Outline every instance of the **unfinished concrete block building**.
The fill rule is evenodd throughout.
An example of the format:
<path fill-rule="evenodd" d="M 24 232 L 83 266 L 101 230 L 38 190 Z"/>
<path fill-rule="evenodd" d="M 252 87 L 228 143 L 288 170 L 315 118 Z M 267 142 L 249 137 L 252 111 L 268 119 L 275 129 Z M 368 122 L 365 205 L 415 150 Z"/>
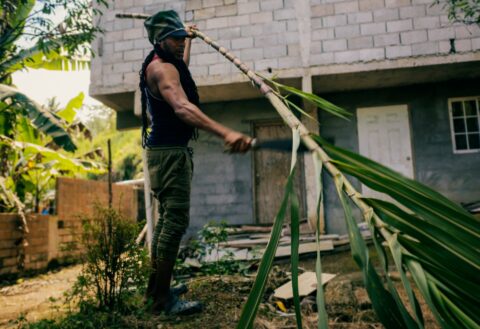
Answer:
<path fill-rule="evenodd" d="M 192 0 L 169 1 L 153 0 L 115 0 L 97 21 L 107 32 L 95 41 L 93 47 L 98 55 L 92 60 L 91 95 L 117 111 L 119 130 L 139 126 L 138 73 L 144 58 L 151 50 L 141 20 L 115 18 L 115 14 L 130 12 L 152 14 L 160 10 L 175 9 L 187 23 L 195 23 L 199 29 L 233 52 L 251 68 L 267 76 L 277 76 L 282 82 L 318 94 L 353 113 L 351 121 L 342 120 L 303 104 L 307 111 L 318 118 L 320 128 L 310 121 L 309 127 L 337 145 L 358 152 L 387 165 L 435 189 L 458 202 L 470 202 L 480 199 L 480 27 L 450 22 L 442 6 L 432 5 L 432 0 Z M 201 133 L 199 140 L 192 144 L 195 150 L 195 170 L 192 193 L 191 224 L 193 230 L 212 220 L 224 219 L 231 223 L 272 223 L 280 199 L 289 166 L 289 156 L 285 154 L 254 152 L 243 155 L 224 155 L 221 141 L 206 133 Z M 263 139 L 289 137 L 289 133 L 272 107 L 234 66 L 200 40 L 194 40 L 190 68 L 199 88 L 203 111 L 216 120 L 250 135 Z M 306 156 L 296 183 L 301 197 L 304 218 L 315 213 L 315 185 L 312 176 L 312 164 Z M 325 231 L 331 233 L 345 233 L 343 214 L 333 187 L 327 180 L 325 186 Z M 356 184 L 367 196 L 376 194 Z"/>

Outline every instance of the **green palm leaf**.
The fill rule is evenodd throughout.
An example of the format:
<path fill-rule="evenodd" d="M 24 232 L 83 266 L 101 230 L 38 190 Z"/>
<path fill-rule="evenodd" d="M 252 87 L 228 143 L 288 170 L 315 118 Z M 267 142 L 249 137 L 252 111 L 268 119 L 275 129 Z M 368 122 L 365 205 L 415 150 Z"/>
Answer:
<path fill-rule="evenodd" d="M 405 177 L 373 161 L 352 152 L 330 145 L 317 136 L 313 137 L 323 147 L 334 163 L 340 170 L 353 176 L 369 187 L 389 195 L 400 203 L 406 211 L 388 202 L 372 199 L 363 199 L 373 210 L 374 217 L 378 215 L 379 224 L 391 234 L 387 241 L 391 249 L 395 263 L 401 274 L 402 280 L 417 318 L 417 323 L 421 324 L 420 313 L 407 279 L 404 275 L 402 267 L 405 266 L 412 275 L 413 279 L 441 325 L 445 328 L 478 328 L 480 321 L 476 306 L 480 303 L 480 286 L 478 280 L 480 276 L 480 244 L 478 238 L 480 222 L 460 207 L 440 194 L 421 184 Z M 374 306 L 378 313 L 378 308 Z"/>
<path fill-rule="evenodd" d="M 3 102 L 9 101 L 25 110 L 32 124 L 41 131 L 52 137 L 55 143 L 67 151 L 72 152 L 76 150 L 76 147 L 69 135 L 62 126 L 60 120 L 47 110 L 45 110 L 38 104 L 16 89 L 2 84 L 0 84 L 0 101 Z"/>

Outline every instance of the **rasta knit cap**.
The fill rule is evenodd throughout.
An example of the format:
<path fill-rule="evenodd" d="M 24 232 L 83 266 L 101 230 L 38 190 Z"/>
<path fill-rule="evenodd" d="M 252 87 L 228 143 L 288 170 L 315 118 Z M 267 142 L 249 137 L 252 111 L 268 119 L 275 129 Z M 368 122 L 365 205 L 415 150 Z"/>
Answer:
<path fill-rule="evenodd" d="M 144 25 L 147 31 L 150 43 L 154 44 L 157 42 L 162 40 L 167 37 L 177 37 L 179 38 L 188 36 L 183 23 L 177 13 L 173 10 L 169 10 L 167 11 L 161 11 L 149 17 L 145 20 Z"/>

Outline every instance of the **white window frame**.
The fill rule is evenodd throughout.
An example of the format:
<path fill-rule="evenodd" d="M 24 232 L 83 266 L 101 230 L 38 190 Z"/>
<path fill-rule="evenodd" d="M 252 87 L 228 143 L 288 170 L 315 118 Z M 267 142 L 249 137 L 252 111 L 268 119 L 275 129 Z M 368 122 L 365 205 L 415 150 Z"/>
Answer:
<path fill-rule="evenodd" d="M 475 100 L 477 103 L 477 116 L 479 128 L 480 130 L 480 96 L 470 96 L 472 97 L 467 97 L 449 98 L 448 101 L 449 120 L 451 133 L 452 148 L 454 154 L 461 154 L 476 153 L 480 152 L 480 148 L 476 149 L 458 150 L 456 148 L 456 144 L 454 126 L 452 104 L 454 102 L 463 101 L 461 102 Z M 467 142 L 468 144 L 468 137 Z"/>

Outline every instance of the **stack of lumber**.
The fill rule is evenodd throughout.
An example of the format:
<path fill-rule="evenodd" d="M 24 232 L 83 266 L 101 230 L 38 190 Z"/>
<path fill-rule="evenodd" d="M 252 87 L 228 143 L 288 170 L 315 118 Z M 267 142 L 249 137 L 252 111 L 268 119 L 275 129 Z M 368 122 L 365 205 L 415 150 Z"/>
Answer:
<path fill-rule="evenodd" d="M 235 260 L 248 260 L 261 258 L 270 239 L 271 226 L 264 226 L 245 225 L 238 227 L 228 227 L 229 236 L 227 241 L 219 243 L 219 248 L 206 257 L 203 261 L 210 262 L 216 261 L 226 255 L 230 255 Z M 315 234 L 309 227 L 307 222 L 302 222 L 300 226 L 300 236 L 299 255 L 317 253 L 317 247 Z M 340 246 L 349 245 L 348 235 L 329 234 L 320 236 L 320 251 L 331 251 Z M 285 226 L 281 235 L 275 258 L 291 257 L 291 238 L 289 226 Z M 364 223 L 360 223 L 359 226 L 361 232 L 365 239 L 370 239 L 370 232 Z"/>

